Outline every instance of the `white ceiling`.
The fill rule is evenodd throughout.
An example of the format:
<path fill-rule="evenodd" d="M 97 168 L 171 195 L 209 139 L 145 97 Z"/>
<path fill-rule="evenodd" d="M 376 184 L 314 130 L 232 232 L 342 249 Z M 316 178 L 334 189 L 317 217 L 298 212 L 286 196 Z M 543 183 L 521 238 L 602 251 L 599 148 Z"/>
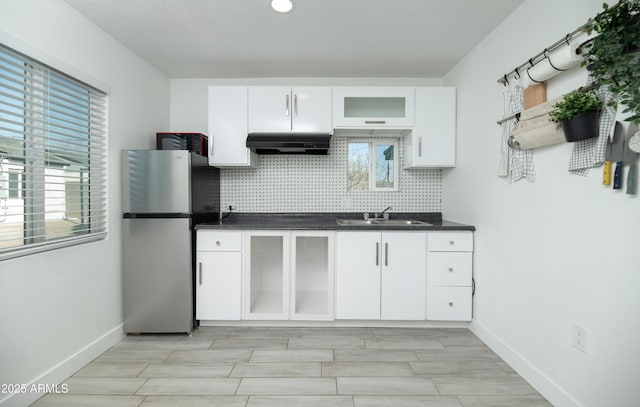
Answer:
<path fill-rule="evenodd" d="M 287 14 L 280 14 L 269 8 L 270 0 L 64 0 L 70 5 L 170 77 L 178 78 L 317 77 L 441 77 L 468 53 L 480 41 L 525 0 L 294 0 L 294 10 Z"/>

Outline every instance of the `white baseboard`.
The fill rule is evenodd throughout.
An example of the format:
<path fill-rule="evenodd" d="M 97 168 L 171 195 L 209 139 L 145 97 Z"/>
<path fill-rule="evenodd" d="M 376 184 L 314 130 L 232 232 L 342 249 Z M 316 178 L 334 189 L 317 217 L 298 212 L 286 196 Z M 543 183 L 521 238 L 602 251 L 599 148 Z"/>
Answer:
<path fill-rule="evenodd" d="M 544 397 L 552 404 L 556 407 L 585 407 L 583 405 L 552 380 L 529 361 L 506 343 L 492 331 L 484 325 L 476 320 L 474 320 L 469 327 L 472 332 L 499 356 Z"/>
<path fill-rule="evenodd" d="M 124 333 L 123 324 L 120 324 L 111 330 L 50 369 L 26 384 L 26 392 L 22 393 L 15 393 L 10 395 L 6 398 L 0 400 L 1 407 L 22 407 L 27 406 L 46 394 L 31 390 L 33 385 L 44 384 L 52 385 L 61 383 L 76 372 L 119 341 L 124 337 Z"/>

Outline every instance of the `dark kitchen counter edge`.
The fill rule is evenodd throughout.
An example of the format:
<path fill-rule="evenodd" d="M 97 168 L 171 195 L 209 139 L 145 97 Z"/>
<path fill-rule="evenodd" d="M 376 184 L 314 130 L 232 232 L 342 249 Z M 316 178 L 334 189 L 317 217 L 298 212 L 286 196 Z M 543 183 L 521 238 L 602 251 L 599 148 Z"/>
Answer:
<path fill-rule="evenodd" d="M 364 226 L 350 225 L 341 225 L 337 224 L 337 219 L 363 219 L 362 213 L 244 213 L 232 213 L 221 221 L 197 224 L 194 229 L 199 230 L 287 230 L 323 230 L 346 231 L 388 230 L 431 231 L 429 230 L 476 231 L 474 226 L 443 220 L 440 212 L 434 212 L 390 213 L 390 219 L 408 219 L 417 220 L 429 223 L 430 225 L 397 226 L 389 225 L 368 225 Z"/>

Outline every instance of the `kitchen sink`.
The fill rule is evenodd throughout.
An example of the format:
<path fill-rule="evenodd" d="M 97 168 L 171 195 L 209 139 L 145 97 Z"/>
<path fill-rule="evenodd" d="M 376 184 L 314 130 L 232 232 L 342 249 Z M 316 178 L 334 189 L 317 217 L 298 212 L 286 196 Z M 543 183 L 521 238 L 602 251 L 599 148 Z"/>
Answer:
<path fill-rule="evenodd" d="M 338 225 L 347 226 L 385 226 L 383 225 L 392 226 L 412 226 L 417 225 L 426 226 L 430 226 L 431 224 L 426 222 L 415 220 L 398 219 L 390 220 L 379 219 L 371 220 L 373 219 L 365 220 L 352 220 L 341 219 L 337 220 Z"/>

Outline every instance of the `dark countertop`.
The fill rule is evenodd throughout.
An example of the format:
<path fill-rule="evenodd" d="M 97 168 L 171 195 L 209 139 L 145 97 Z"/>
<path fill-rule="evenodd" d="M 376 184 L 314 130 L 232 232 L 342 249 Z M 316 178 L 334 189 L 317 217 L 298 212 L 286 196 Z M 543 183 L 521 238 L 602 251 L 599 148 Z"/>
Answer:
<path fill-rule="evenodd" d="M 421 230 L 427 231 L 432 230 L 475 231 L 475 226 L 443 220 L 441 213 L 390 213 L 389 219 L 409 219 L 422 221 L 430 223 L 430 225 L 412 225 L 408 226 L 388 225 L 339 225 L 335 220 L 342 219 L 363 220 L 363 213 L 233 213 L 219 222 L 202 223 L 195 226 L 196 230 L 210 229 L 225 230 L 257 230 L 261 229 L 278 230 L 329 230 L 342 231 L 393 230 L 408 230 L 412 231 Z"/>

